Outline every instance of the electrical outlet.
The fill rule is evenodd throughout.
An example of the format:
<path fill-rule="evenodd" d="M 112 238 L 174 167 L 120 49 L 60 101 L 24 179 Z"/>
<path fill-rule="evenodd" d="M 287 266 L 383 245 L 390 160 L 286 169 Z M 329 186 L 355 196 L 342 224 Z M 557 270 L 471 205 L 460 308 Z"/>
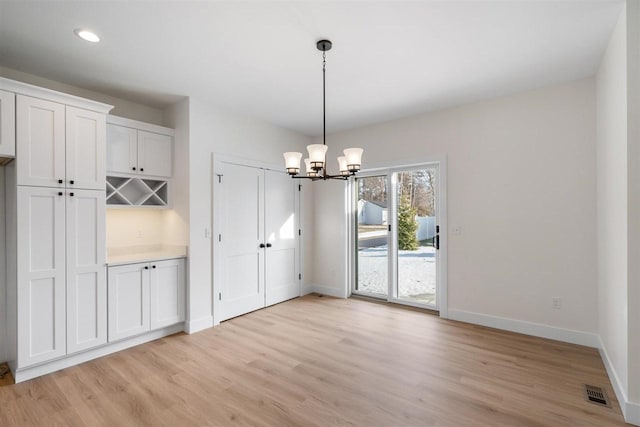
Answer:
<path fill-rule="evenodd" d="M 461 235 L 462 233 L 462 227 L 460 226 L 452 226 L 451 229 L 451 235 Z"/>
<path fill-rule="evenodd" d="M 559 297 L 553 297 L 552 300 L 552 308 L 555 309 L 561 309 L 562 305 L 562 299 Z"/>

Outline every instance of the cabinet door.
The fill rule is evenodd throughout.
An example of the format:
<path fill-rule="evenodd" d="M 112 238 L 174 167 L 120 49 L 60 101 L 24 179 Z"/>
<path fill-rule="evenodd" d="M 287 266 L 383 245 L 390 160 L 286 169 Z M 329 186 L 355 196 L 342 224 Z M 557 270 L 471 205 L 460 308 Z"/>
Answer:
<path fill-rule="evenodd" d="M 139 173 L 145 175 L 161 177 L 172 177 L 172 172 L 173 142 L 173 137 L 139 130 L 138 133 L 138 161 Z"/>
<path fill-rule="evenodd" d="M 48 188 L 28 187 L 17 187 L 17 231 L 18 343 L 18 364 L 20 368 L 66 355 L 65 282 L 65 196 L 58 193 L 62 190 Z"/>
<path fill-rule="evenodd" d="M 185 292 L 184 260 L 180 259 L 151 262 L 150 298 L 151 302 L 150 310 L 151 320 L 151 329 L 155 329 L 175 324 L 184 321 L 185 303 L 184 304 Z"/>
<path fill-rule="evenodd" d="M 0 90 L 0 155 L 5 156 L 15 157 L 15 94 L 13 93 Z"/>
<path fill-rule="evenodd" d="M 96 190 L 104 190 L 106 175 L 106 118 L 104 114 L 67 106 L 66 113 L 66 180 L 67 188 L 74 188 Z"/>
<path fill-rule="evenodd" d="M 65 174 L 65 105 L 21 95 L 17 95 L 16 110 L 16 125 L 17 185 L 53 187 L 64 187 Z"/>
<path fill-rule="evenodd" d="M 108 337 L 110 342 L 136 335 L 150 330 L 149 301 L 149 264 L 133 264 L 108 268 Z"/>
<path fill-rule="evenodd" d="M 66 207 L 67 255 L 66 260 L 67 270 L 67 352 L 70 353 L 91 348 L 107 342 L 107 297 L 105 231 L 105 192 L 96 190 L 66 190 Z"/>
<path fill-rule="evenodd" d="M 109 173 L 137 173 L 138 154 L 137 147 L 137 130 L 122 126 L 111 124 L 107 124 L 107 163 L 106 168 Z"/>

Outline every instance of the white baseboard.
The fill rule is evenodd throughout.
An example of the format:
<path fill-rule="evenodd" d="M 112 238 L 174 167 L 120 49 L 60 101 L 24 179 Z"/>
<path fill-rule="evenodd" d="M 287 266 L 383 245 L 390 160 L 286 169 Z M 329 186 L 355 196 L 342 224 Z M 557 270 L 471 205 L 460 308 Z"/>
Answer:
<path fill-rule="evenodd" d="M 303 284 L 301 288 L 301 296 L 304 296 L 314 292 L 314 285 L 312 284 Z"/>
<path fill-rule="evenodd" d="M 483 314 L 458 310 L 448 309 L 448 319 L 469 323 L 520 333 L 533 336 L 566 342 L 595 348 L 599 348 L 599 338 L 596 334 L 555 327 L 532 322 L 505 318 Z"/>
<path fill-rule="evenodd" d="M 21 369 L 15 370 L 12 364 L 10 364 L 15 382 L 18 383 L 76 365 L 110 354 L 135 346 L 183 331 L 184 327 L 183 323 L 178 324 L 120 341 L 114 343 L 110 343 L 100 347 L 66 357 L 42 364 Z"/>
<path fill-rule="evenodd" d="M 626 422 L 633 425 L 640 426 L 640 404 L 626 401 L 625 407 L 626 405 L 625 420 Z"/>
<path fill-rule="evenodd" d="M 330 287 L 322 286 L 314 284 L 315 285 L 310 285 L 312 289 L 312 293 L 313 292 L 329 296 L 331 296 L 339 298 L 344 298 L 348 297 L 345 294 L 344 290 Z"/>
<path fill-rule="evenodd" d="M 214 321 L 213 316 L 209 315 L 201 318 L 192 320 L 185 322 L 185 333 L 192 334 L 211 327 L 214 326 Z"/>
<path fill-rule="evenodd" d="M 619 403 L 626 422 L 632 424 L 640 426 L 640 404 L 629 401 L 623 387 L 618 375 L 612 364 L 605 346 L 601 339 L 599 337 L 599 351 L 615 393 L 617 399 Z"/>

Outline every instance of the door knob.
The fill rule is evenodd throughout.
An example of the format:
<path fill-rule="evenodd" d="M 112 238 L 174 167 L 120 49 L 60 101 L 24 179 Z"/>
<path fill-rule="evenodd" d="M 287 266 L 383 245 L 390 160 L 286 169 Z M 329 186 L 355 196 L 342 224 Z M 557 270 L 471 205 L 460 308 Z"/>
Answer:
<path fill-rule="evenodd" d="M 272 244 L 271 243 L 267 243 L 266 246 L 268 248 L 272 247 Z"/>
<path fill-rule="evenodd" d="M 262 243 L 258 246 L 261 248 L 265 248 L 265 244 L 263 243 Z"/>

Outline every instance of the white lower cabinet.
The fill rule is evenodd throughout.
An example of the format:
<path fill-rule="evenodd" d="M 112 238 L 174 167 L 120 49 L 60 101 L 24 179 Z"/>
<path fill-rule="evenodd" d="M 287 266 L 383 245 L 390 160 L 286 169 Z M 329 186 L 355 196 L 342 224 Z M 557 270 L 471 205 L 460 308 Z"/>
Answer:
<path fill-rule="evenodd" d="M 184 321 L 185 303 L 184 305 L 185 290 L 184 259 L 172 259 L 168 260 L 109 267 L 108 272 L 108 337 L 110 342 L 130 337 L 152 330 L 175 324 Z"/>

